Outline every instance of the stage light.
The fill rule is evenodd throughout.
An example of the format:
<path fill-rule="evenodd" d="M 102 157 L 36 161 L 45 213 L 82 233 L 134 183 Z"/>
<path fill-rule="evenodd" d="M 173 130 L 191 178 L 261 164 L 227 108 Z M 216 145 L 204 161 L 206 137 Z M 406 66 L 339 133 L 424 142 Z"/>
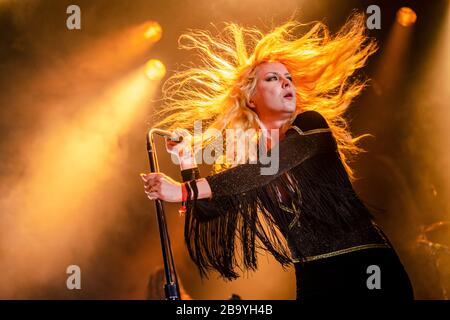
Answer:
<path fill-rule="evenodd" d="M 113 182 L 121 165 L 129 161 L 130 156 L 121 143 L 123 137 L 133 141 L 137 139 L 135 127 L 140 125 L 148 112 L 149 101 L 157 92 L 159 82 L 149 83 L 141 68 L 137 68 L 113 82 L 102 91 L 92 91 L 92 96 L 86 95 L 80 100 L 69 92 L 65 100 L 58 96 L 51 103 L 63 105 L 73 103 L 82 105 L 78 111 L 69 115 L 56 116 L 50 113 L 43 118 L 45 127 L 32 137 L 33 142 L 26 146 L 27 152 L 34 157 L 27 156 L 24 168 L 28 179 L 21 179 L 19 183 L 8 186 L 8 203 L 0 198 L 0 212 L 14 212 L 14 220 L 11 225 L 4 225 L 8 220 L 1 219 L 0 242 L 12 244 L 10 250 L 2 250 L 2 271 L 12 275 L 5 284 L 5 278 L 1 278 L 0 296 L 14 296 L 15 292 L 23 287 L 16 284 L 23 278 L 30 287 L 38 287 L 44 283 L 49 283 L 70 264 L 76 261 L 82 265 L 90 256 L 97 245 L 101 245 L 101 235 L 109 228 L 112 221 L 120 221 L 122 202 L 127 203 L 130 195 L 124 186 Z M 37 273 L 32 272 L 37 264 L 43 272 Z M 105 181 L 115 186 L 104 187 Z M 107 195 L 99 194 L 107 190 Z"/>
<path fill-rule="evenodd" d="M 149 80 L 158 80 L 164 77 L 166 73 L 166 69 L 164 65 L 160 60 L 152 59 L 147 62 L 145 66 L 145 73 Z"/>
<path fill-rule="evenodd" d="M 411 42 L 414 29 L 405 27 L 406 25 L 397 18 L 393 23 L 388 33 L 388 37 L 383 46 L 383 50 L 380 56 L 374 79 L 374 90 L 377 95 L 384 96 L 384 99 L 389 99 L 389 95 L 396 95 L 396 90 L 401 82 L 401 76 L 406 70 L 408 66 L 405 58 L 410 50 L 412 44 Z M 397 16 L 401 16 L 398 10 Z M 406 10 L 410 8 L 404 8 Z"/>
<path fill-rule="evenodd" d="M 408 27 L 412 25 L 416 22 L 417 18 L 415 11 L 408 7 L 401 7 L 397 12 L 397 22 L 401 25 L 405 27 Z"/>
<path fill-rule="evenodd" d="M 162 35 L 162 28 L 158 22 L 152 21 L 150 22 L 148 22 L 144 35 L 145 39 L 150 40 L 153 42 L 156 42 L 161 39 Z"/>

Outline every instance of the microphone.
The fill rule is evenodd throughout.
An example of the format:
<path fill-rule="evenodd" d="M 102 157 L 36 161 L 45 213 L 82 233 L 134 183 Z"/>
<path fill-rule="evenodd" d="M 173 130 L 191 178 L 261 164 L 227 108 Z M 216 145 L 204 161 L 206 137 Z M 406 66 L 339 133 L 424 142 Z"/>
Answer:
<path fill-rule="evenodd" d="M 161 129 L 153 128 L 152 130 L 151 128 L 151 133 L 154 133 L 164 137 L 172 141 L 173 142 L 180 142 L 183 140 L 183 136 L 175 137 L 173 135 L 170 131 L 163 130 Z"/>

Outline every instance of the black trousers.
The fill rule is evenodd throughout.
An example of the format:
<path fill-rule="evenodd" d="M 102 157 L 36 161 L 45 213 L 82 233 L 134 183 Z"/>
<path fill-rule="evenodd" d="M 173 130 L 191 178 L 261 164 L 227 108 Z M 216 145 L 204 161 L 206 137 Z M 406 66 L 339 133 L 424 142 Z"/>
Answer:
<path fill-rule="evenodd" d="M 411 282 L 404 268 L 395 251 L 389 248 L 370 248 L 308 262 L 295 264 L 297 284 L 297 300 L 316 300 L 369 299 L 413 300 L 414 298 Z"/>

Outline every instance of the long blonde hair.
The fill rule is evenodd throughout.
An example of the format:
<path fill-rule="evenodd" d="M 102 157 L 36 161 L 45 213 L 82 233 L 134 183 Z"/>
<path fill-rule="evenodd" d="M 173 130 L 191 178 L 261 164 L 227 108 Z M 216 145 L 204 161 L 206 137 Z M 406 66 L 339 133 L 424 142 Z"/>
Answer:
<path fill-rule="evenodd" d="M 291 74 L 296 88 L 297 112 L 311 110 L 319 111 L 327 120 L 337 142 L 340 154 L 349 176 L 353 179 L 353 172 L 348 163 L 352 156 L 364 151 L 356 144 L 364 135 L 354 138 L 349 131 L 347 122 L 343 115 L 355 96 L 360 94 L 367 82 L 350 78 L 356 70 L 364 66 L 368 57 L 376 51 L 376 43 L 365 35 L 365 16 L 361 13 L 354 13 L 333 37 L 326 25 L 321 22 L 314 22 L 308 31 L 301 36 L 296 36 L 298 30 L 310 25 L 291 20 L 265 34 L 254 28 L 245 28 L 234 23 L 226 23 L 223 33 L 214 36 L 208 31 L 194 30 L 182 35 L 179 40 L 180 48 L 197 51 L 201 60 L 201 66 L 190 67 L 171 76 L 163 85 L 163 107 L 157 114 L 162 119 L 156 125 L 171 130 L 177 128 L 192 130 L 194 120 L 201 120 L 206 129 L 212 128 L 222 132 L 228 128 L 239 129 L 259 128 L 257 114 L 247 105 L 256 87 L 255 67 L 264 62 L 277 61 L 285 65 Z M 216 166 L 216 171 L 221 170 Z"/>

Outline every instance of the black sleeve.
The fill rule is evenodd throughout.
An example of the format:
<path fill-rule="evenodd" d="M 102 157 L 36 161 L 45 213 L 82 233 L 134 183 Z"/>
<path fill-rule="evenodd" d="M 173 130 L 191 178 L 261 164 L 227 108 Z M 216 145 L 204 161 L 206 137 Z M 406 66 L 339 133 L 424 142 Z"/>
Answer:
<path fill-rule="evenodd" d="M 285 172 L 298 165 L 309 158 L 320 153 L 332 151 L 336 149 L 336 145 L 326 120 L 320 113 L 313 111 L 306 111 L 297 116 L 291 127 L 286 133 L 285 138 L 273 149 L 278 148 L 278 157 L 273 157 L 272 161 L 278 161 L 278 169 L 276 173 L 267 175 L 261 174 L 263 168 L 268 167 L 259 163 L 255 164 L 243 164 L 214 175 L 206 177 L 212 191 L 212 199 L 217 198 L 238 195 L 268 184 Z"/>
<path fill-rule="evenodd" d="M 318 154 L 336 151 L 336 144 L 326 120 L 317 112 L 307 111 L 298 115 L 282 141 L 278 144 L 279 152 L 278 162 L 280 166 L 274 175 L 261 175 L 262 164 L 243 164 L 206 178 L 212 190 L 212 198 L 187 202 L 187 207 L 184 232 L 185 242 L 191 258 L 198 267 L 202 276 L 206 276 L 209 270 L 217 270 L 225 279 L 234 279 L 239 276 L 235 271 L 237 264 L 235 250 L 239 250 L 243 266 L 248 269 L 256 269 L 256 252 L 258 247 L 269 251 L 283 266 L 291 263 L 290 252 L 284 238 L 280 236 L 279 225 L 289 225 L 292 218 L 280 210 L 278 194 L 278 186 L 285 190 L 288 197 L 299 200 L 301 195 L 298 189 L 298 178 L 291 169 L 298 166 L 304 161 Z M 281 219 L 278 223 L 274 219 Z"/>

